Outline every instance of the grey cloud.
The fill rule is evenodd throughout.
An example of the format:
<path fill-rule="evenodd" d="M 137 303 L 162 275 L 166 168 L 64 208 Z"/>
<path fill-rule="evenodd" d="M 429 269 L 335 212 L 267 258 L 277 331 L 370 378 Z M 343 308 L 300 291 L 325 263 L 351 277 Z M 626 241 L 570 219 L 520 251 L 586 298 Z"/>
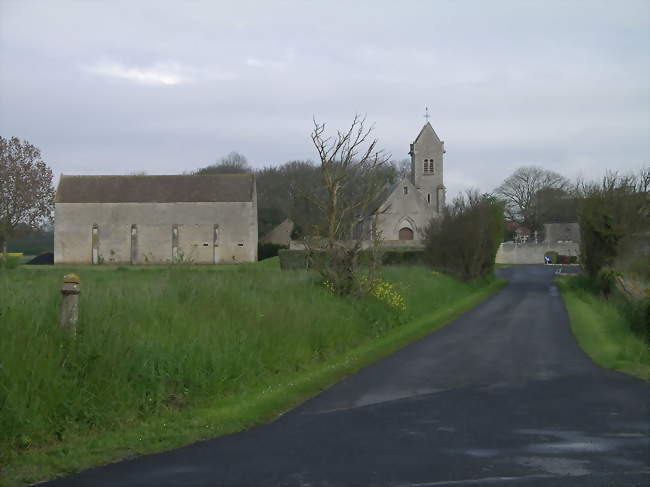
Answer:
<path fill-rule="evenodd" d="M 430 107 L 434 127 L 446 143 L 446 181 L 451 194 L 470 185 L 489 191 L 521 164 L 540 163 L 571 177 L 580 174 L 597 177 L 607 169 L 634 170 L 648 160 L 650 121 L 648 33 L 649 3 L 628 1 L 614 9 L 609 2 L 489 2 L 470 1 L 448 2 L 239 2 L 233 5 L 216 2 L 0 2 L 0 133 L 24 137 L 39 146 L 57 173 L 117 173 L 143 169 L 151 173 L 179 172 L 201 166 L 235 149 L 259 166 L 315 157 L 308 138 L 313 114 L 333 128 L 347 126 L 355 112 L 367 113 L 381 143 L 397 160 L 406 156 L 408 145 L 420 129 L 425 105 Z"/>

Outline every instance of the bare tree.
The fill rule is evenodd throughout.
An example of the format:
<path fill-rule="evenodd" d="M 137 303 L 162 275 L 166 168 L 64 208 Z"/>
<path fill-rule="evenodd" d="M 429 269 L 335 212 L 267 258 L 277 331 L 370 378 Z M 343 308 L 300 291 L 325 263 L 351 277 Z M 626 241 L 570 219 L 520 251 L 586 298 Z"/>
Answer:
<path fill-rule="evenodd" d="M 317 244 L 325 252 L 319 270 L 324 279 L 329 281 L 339 294 L 350 294 L 358 291 L 360 280 L 358 262 L 362 239 L 376 236 L 371 223 L 370 234 L 358 232 L 355 239 L 351 240 L 351 228 L 373 221 L 379 210 L 381 197 L 385 186 L 385 178 L 382 169 L 388 165 L 390 156 L 377 148 L 378 141 L 372 137 L 373 126 L 367 127 L 365 118 L 357 114 L 347 132 L 338 131 L 332 137 L 325 134 L 326 125 L 315 120 L 311 138 L 319 158 L 323 192 L 321 197 L 316 191 L 310 198 L 321 211 L 324 217 L 319 229 L 324 245 Z"/>
<path fill-rule="evenodd" d="M 393 163 L 398 179 L 410 179 L 412 173 L 411 160 L 407 158 L 398 161 Z"/>
<path fill-rule="evenodd" d="M 536 201 L 537 193 L 543 190 L 553 189 L 565 191 L 569 188 L 569 181 L 558 173 L 536 166 L 525 166 L 519 168 L 510 176 L 495 190 L 495 194 L 504 200 L 506 216 L 509 220 L 521 222 L 532 230 L 538 230 L 543 222 L 539 221 Z"/>
<path fill-rule="evenodd" d="M 53 178 L 52 170 L 42 161 L 40 150 L 28 142 L 15 137 L 8 139 L 0 137 L 0 245 L 3 257 L 6 258 L 8 240 L 20 226 L 34 228 L 40 225 L 51 215 L 54 197 Z"/>

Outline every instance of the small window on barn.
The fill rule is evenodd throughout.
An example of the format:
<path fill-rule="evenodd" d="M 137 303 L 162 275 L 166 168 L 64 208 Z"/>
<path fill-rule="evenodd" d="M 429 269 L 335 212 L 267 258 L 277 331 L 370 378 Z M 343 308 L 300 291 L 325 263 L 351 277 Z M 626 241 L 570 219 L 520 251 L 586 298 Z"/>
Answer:
<path fill-rule="evenodd" d="M 239 243 L 237 244 L 239 247 L 243 247 L 244 245 L 244 243 Z"/>

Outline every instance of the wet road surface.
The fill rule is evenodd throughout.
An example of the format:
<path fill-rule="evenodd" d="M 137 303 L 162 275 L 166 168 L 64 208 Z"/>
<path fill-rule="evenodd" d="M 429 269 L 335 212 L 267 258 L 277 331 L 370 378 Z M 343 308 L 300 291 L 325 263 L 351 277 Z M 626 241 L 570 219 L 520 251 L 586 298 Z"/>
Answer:
<path fill-rule="evenodd" d="M 563 303 L 553 282 L 555 267 L 514 266 L 500 270 L 510 282 L 497 294 L 442 329 L 347 378 L 273 422 L 244 432 L 201 442 L 168 452 L 146 456 L 94 469 L 47 484 L 51 486 L 411 486 L 650 486 L 649 388 L 642 380 L 597 367 L 579 348 L 571 332 Z"/>

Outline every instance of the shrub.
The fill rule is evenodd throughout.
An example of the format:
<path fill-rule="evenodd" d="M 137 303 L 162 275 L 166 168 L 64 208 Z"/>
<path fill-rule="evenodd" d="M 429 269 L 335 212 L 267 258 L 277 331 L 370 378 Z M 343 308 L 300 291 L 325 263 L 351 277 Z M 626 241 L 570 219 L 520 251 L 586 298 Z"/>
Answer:
<path fill-rule="evenodd" d="M 8 256 L 6 258 L 0 254 L 0 269 L 13 269 L 18 267 L 20 263 L 20 257 Z"/>
<path fill-rule="evenodd" d="M 614 173 L 606 175 L 601 185 L 585 186 L 582 191 L 584 195 L 579 213 L 579 221 L 581 232 L 581 260 L 584 267 L 591 277 L 595 278 L 603 268 L 613 266 L 617 256 L 621 251 L 621 246 L 636 234 L 647 231 L 650 227 L 650 200 L 648 196 L 648 186 L 650 182 L 650 170 L 644 169 L 640 176 L 620 176 Z"/>
<path fill-rule="evenodd" d="M 578 257 L 574 255 L 575 256 L 569 256 L 569 264 L 577 264 L 578 262 Z"/>
<path fill-rule="evenodd" d="M 278 252 L 283 249 L 289 248 L 285 245 L 272 243 L 266 243 L 258 242 L 258 261 L 273 257 L 278 256 Z"/>
<path fill-rule="evenodd" d="M 597 275 L 594 281 L 594 284 L 597 290 L 607 296 L 611 294 L 616 287 L 616 280 L 620 275 L 620 273 L 611 268 L 607 268 L 601 270 Z"/>
<path fill-rule="evenodd" d="M 481 195 L 475 191 L 469 191 L 467 195 L 456 198 L 452 205 L 444 208 L 442 219 L 432 220 L 426 231 L 426 244 L 425 253 L 427 261 L 434 267 L 465 280 L 475 279 L 493 273 L 495 259 L 502 235 L 503 205 L 490 195 Z"/>
<path fill-rule="evenodd" d="M 426 262 L 424 249 L 408 249 L 400 250 L 394 249 L 396 250 L 388 250 L 384 251 L 382 261 L 384 265 L 424 265 Z"/>
<path fill-rule="evenodd" d="M 650 298 L 647 298 L 635 300 L 628 300 L 621 296 L 617 301 L 620 301 L 618 308 L 629 324 L 632 331 L 644 339 L 648 343 L 650 344 Z"/>

